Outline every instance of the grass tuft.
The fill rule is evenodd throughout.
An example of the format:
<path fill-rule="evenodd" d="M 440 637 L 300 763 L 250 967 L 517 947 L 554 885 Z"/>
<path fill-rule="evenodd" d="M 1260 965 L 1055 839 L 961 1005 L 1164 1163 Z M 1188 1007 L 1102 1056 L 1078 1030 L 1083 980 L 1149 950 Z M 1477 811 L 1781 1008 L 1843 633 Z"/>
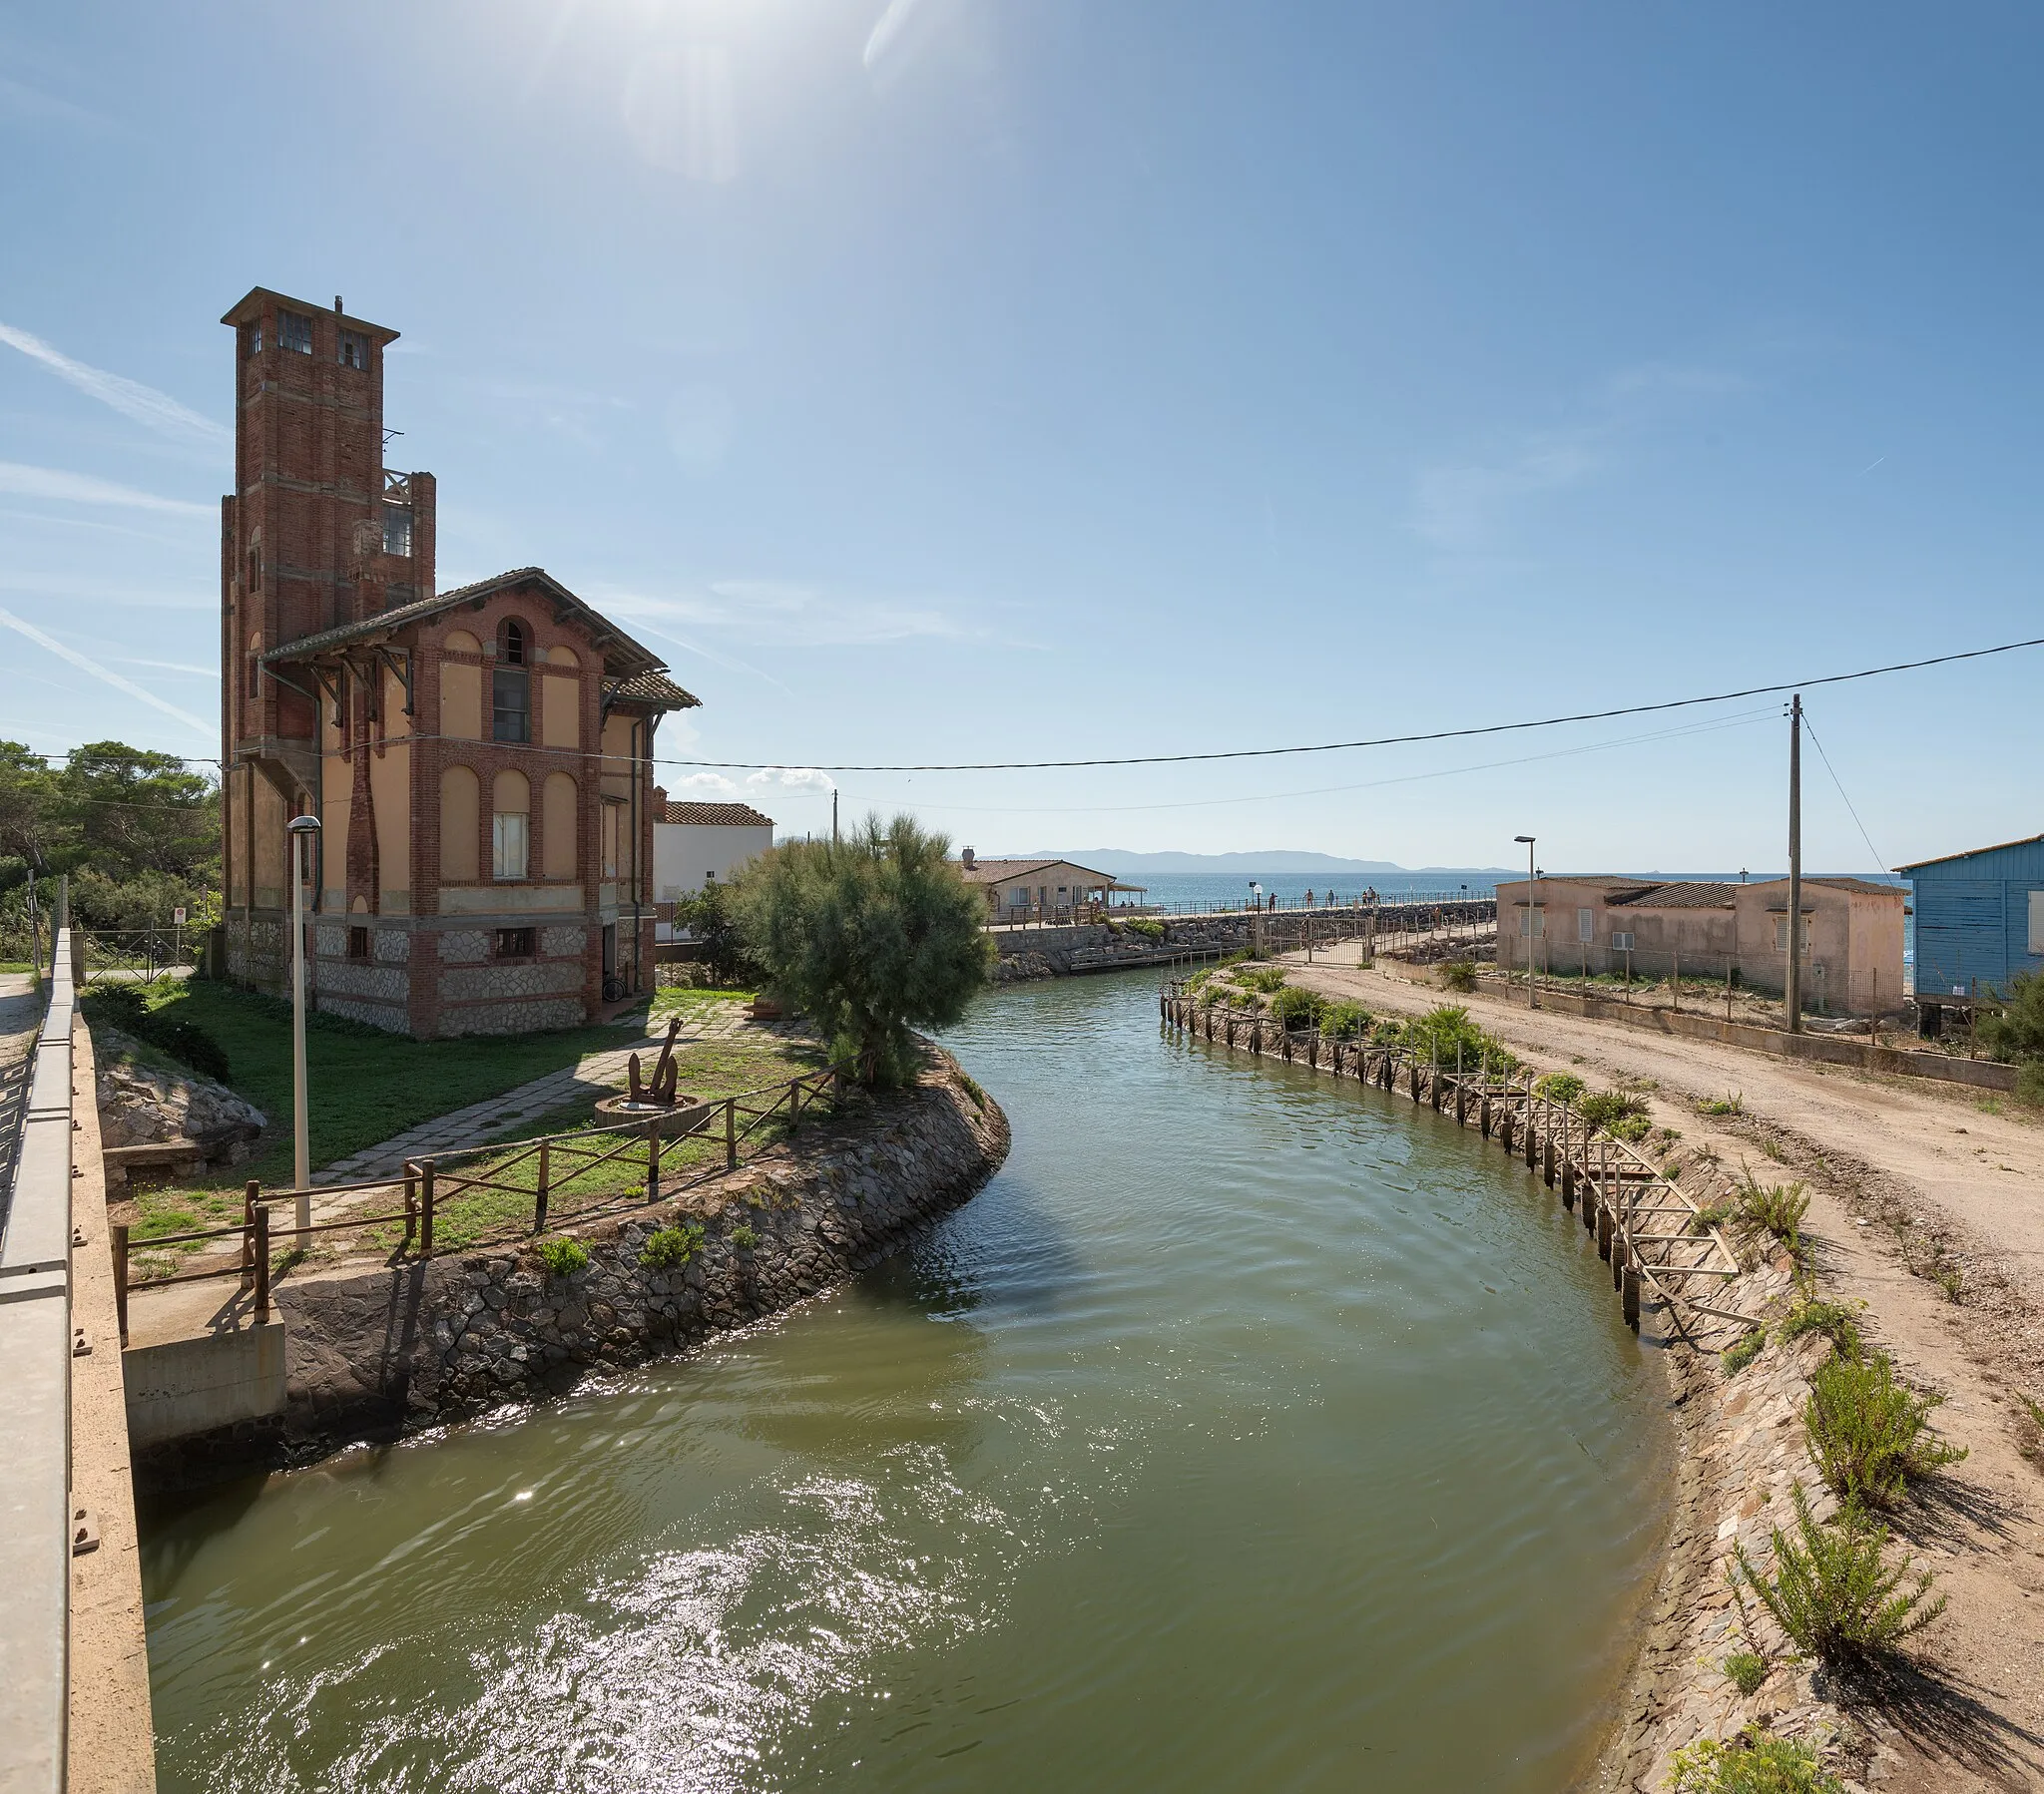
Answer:
<path fill-rule="evenodd" d="M 1770 1671 L 1769 1660 L 1757 1651 L 1747 1649 L 1730 1653 L 1720 1662 L 1724 1672 L 1739 1689 L 1742 1695 L 1752 1696 L 1765 1681 Z"/>
<path fill-rule="evenodd" d="M 701 1251 L 705 1236 L 703 1226 L 692 1222 L 681 1222 L 658 1230 L 649 1235 L 639 1255 L 639 1263 L 645 1267 L 662 1270 L 683 1268 Z"/>
<path fill-rule="evenodd" d="M 567 1237 L 555 1237 L 541 1240 L 534 1249 L 546 1274 L 551 1278 L 564 1278 L 586 1268 L 590 1261 L 587 1250 L 578 1240 Z"/>
<path fill-rule="evenodd" d="M 1767 1343 L 1768 1335 L 1765 1328 L 1754 1328 L 1720 1356 L 1722 1364 L 1727 1376 L 1735 1376 L 1757 1357 Z"/>

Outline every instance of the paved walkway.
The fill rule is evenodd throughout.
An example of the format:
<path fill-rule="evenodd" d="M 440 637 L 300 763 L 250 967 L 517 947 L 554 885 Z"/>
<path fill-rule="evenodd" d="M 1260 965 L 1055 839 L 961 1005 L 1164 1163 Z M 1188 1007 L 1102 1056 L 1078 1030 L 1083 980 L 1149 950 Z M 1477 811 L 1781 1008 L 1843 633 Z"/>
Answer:
<path fill-rule="evenodd" d="M 643 1072 L 649 1080 L 666 1031 L 664 1023 L 659 1033 L 638 1039 L 624 1047 L 585 1055 L 576 1065 L 530 1082 L 504 1094 L 440 1116 L 322 1168 L 313 1175 L 315 1184 L 344 1184 L 400 1175 L 406 1161 L 512 1135 L 529 1121 L 576 1102 L 594 1103 L 626 1086 L 630 1056 L 641 1054 Z M 706 1005 L 685 1019 L 676 1044 L 736 1038 L 750 1032 L 777 1032 L 769 1025 L 753 1020 L 742 1002 Z"/>

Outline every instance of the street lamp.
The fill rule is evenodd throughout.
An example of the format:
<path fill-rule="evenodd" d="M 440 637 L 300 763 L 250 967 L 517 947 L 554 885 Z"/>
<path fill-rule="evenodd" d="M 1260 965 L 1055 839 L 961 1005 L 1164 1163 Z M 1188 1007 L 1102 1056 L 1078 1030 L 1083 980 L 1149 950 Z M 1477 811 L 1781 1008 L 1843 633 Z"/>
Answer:
<path fill-rule="evenodd" d="M 304 885 L 307 858 L 322 826 L 318 818 L 301 813 L 285 825 L 290 839 L 292 884 L 293 1126 L 294 1152 L 294 1185 L 297 1192 L 295 1221 L 301 1247 L 306 1241 L 311 1223 L 308 1135 L 305 1016 Z"/>
<path fill-rule="evenodd" d="M 1529 878 L 1526 931 L 1529 1009 L 1537 1008 L 1534 978 L 1534 943 L 1538 912 L 1535 906 L 1537 870 L 1534 858 L 1535 837 L 1531 835 L 1515 836 L 1515 841 L 1528 847 Z"/>

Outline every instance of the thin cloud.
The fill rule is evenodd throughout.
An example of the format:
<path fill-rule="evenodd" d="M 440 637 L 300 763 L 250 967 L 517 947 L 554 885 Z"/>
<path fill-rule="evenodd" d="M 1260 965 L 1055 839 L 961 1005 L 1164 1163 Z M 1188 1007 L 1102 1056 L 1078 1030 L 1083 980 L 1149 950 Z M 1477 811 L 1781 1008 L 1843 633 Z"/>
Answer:
<path fill-rule="evenodd" d="M 99 680 L 155 708 L 192 728 L 210 740 L 216 737 L 217 723 L 206 721 L 156 695 L 140 685 L 94 661 L 0 608 L 0 626 L 11 629 Z"/>
<path fill-rule="evenodd" d="M 217 588 L 180 591 L 171 587 L 155 585 L 132 585 L 70 575 L 0 570 L 0 590 L 40 599 L 81 601 L 138 608 L 207 611 L 215 610 L 220 602 Z"/>
<path fill-rule="evenodd" d="M 78 390 L 154 431 L 181 440 L 216 446 L 230 441 L 228 428 L 154 388 L 76 360 L 30 332 L 0 321 L 0 340 L 40 363 Z"/>
<path fill-rule="evenodd" d="M 713 772 L 698 772 L 667 781 L 666 787 L 672 795 L 683 793 L 702 795 L 735 796 L 740 788 L 736 782 L 721 774 Z"/>
<path fill-rule="evenodd" d="M 88 475 L 9 462 L 0 462 L 0 493 L 75 504 L 127 508 L 172 515 L 212 518 L 219 516 L 215 506 L 167 498 Z"/>
<path fill-rule="evenodd" d="M 141 667 L 193 675 L 218 680 L 221 676 L 218 667 L 208 667 L 189 664 L 117 657 L 117 665 Z"/>
<path fill-rule="evenodd" d="M 1591 389 L 1581 422 L 1503 437 L 1492 453 L 1465 461 L 1424 466 L 1414 477 L 1412 527 L 1439 548 L 1463 554 L 1481 550 L 1535 499 L 1584 487 L 1620 466 L 1645 433 L 1672 416 L 1753 390 L 1746 376 L 1718 369 L 1657 362 L 1634 365 L 1607 376 Z"/>
<path fill-rule="evenodd" d="M 885 58 L 902 36 L 918 6 L 920 0 L 891 0 L 868 36 L 862 52 L 862 63 L 868 72 L 873 71 Z"/>
<path fill-rule="evenodd" d="M 99 132 L 115 130 L 114 121 L 100 113 L 0 75 L 0 116 L 29 124 L 64 124 Z"/>

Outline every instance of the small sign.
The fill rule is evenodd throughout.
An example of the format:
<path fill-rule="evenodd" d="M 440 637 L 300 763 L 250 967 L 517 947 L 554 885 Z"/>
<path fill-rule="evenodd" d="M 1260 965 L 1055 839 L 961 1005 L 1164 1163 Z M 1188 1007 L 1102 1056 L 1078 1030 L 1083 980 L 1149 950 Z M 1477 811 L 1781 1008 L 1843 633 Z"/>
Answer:
<path fill-rule="evenodd" d="M 187 919 L 187 910 L 185 906 L 176 906 L 173 913 L 174 925 L 183 926 Z"/>

